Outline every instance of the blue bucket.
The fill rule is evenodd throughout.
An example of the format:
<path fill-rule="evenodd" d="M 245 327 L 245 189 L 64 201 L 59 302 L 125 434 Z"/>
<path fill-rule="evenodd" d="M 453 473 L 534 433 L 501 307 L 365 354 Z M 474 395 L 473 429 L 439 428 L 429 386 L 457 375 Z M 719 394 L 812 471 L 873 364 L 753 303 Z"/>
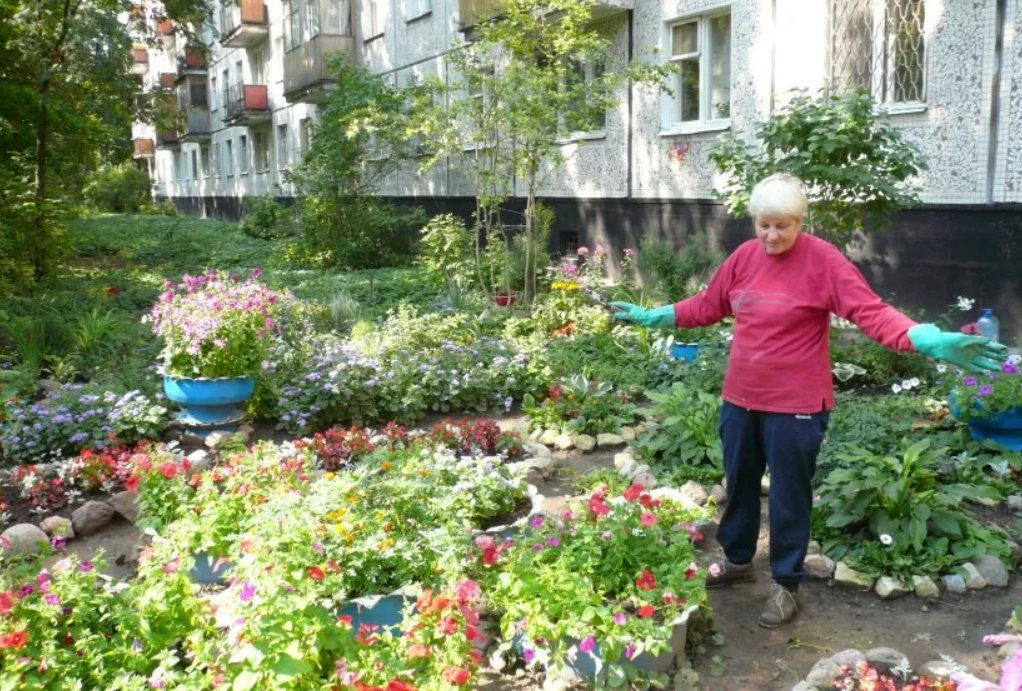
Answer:
<path fill-rule="evenodd" d="M 192 580 L 197 583 L 203 585 L 224 585 L 226 582 L 226 577 L 233 565 L 229 563 L 221 563 L 215 570 L 214 567 L 217 559 L 211 557 L 207 552 L 196 552 L 193 556 L 194 562 L 193 566 L 189 574 Z"/>
<path fill-rule="evenodd" d="M 405 619 L 405 609 L 410 604 L 416 602 L 416 598 L 398 592 L 385 596 L 359 598 L 348 602 L 341 606 L 338 612 L 338 616 L 350 616 L 353 629 L 356 633 L 361 625 L 375 626 L 381 630 L 386 629 L 397 635 Z"/>
<path fill-rule="evenodd" d="M 972 438 L 978 441 L 990 440 L 1012 451 L 1022 451 L 1022 408 L 1014 408 L 989 417 L 970 416 L 967 422 Z M 949 408 L 954 418 L 961 420 L 961 409 L 956 400 L 954 391 L 949 398 Z M 975 410 L 982 410 L 981 402 L 977 400 L 972 403 Z"/>
<path fill-rule="evenodd" d="M 186 427 L 209 430 L 216 428 L 224 429 L 242 420 L 245 414 L 244 404 L 254 394 L 255 382 L 254 377 L 243 377 L 212 379 L 193 379 L 164 376 L 164 390 L 168 399 L 181 405 L 183 409 L 177 416 L 178 421 Z"/>
<path fill-rule="evenodd" d="M 696 357 L 700 350 L 700 344 L 696 343 L 673 343 L 670 348 L 670 354 L 673 359 L 680 360 L 690 364 Z"/>

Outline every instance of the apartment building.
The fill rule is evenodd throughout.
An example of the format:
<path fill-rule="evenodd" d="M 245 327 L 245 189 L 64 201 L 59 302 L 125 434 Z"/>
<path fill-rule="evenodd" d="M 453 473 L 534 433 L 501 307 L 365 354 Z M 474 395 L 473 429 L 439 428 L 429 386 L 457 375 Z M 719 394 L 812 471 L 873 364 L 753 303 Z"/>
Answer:
<path fill-rule="evenodd" d="M 747 232 L 747 225 L 730 221 L 712 197 L 715 175 L 706 153 L 721 131 L 748 132 L 782 103 L 792 89 L 842 85 L 869 89 L 894 123 L 925 152 L 929 168 L 918 180 L 923 207 L 900 214 L 891 231 L 872 237 L 855 255 L 874 282 L 933 310 L 961 293 L 981 297 L 1011 312 L 1022 325 L 1022 273 L 1015 269 L 1022 248 L 1022 124 L 1022 30 L 1022 0 L 599 0 L 593 19 L 614 43 L 611 70 L 633 59 L 669 61 L 679 67 L 673 92 L 625 85 L 599 131 L 574 133 L 559 143 L 568 161 L 542 192 L 558 213 L 557 247 L 567 252 L 579 243 L 602 242 L 612 247 L 634 246 L 642 235 L 656 230 L 679 240 L 694 229 L 707 229 L 729 247 Z M 148 84 L 174 84 L 188 120 L 182 132 L 135 131 L 135 156 L 151 170 L 157 195 L 204 214 L 235 214 L 243 196 L 289 193 L 281 173 L 300 156 L 316 123 L 317 103 L 332 85 L 324 71 L 326 54 L 339 50 L 399 85 L 430 74 L 449 80 L 446 55 L 457 47 L 477 18 L 500 8 L 497 0 L 242 0 L 229 3 L 205 35 L 212 50 L 208 65 L 199 65 L 168 26 L 163 51 L 136 51 L 136 66 Z M 422 174 L 410 167 L 389 178 L 381 193 L 436 208 L 467 209 L 471 187 L 454 159 Z"/>

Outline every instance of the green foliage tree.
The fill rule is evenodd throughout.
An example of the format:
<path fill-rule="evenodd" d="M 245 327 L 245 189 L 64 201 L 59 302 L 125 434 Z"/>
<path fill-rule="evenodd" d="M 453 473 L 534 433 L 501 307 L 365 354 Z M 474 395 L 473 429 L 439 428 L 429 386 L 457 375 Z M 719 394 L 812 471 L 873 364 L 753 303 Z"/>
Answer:
<path fill-rule="evenodd" d="M 810 200 L 809 229 L 841 244 L 847 243 L 855 232 L 875 229 L 887 223 L 894 212 L 919 201 L 909 181 L 925 169 L 925 162 L 918 148 L 904 139 L 902 133 L 877 112 L 873 98 L 864 92 L 849 95 L 812 97 L 800 91 L 791 101 L 758 127 L 747 140 L 731 133 L 721 136 L 709 157 L 724 176 L 724 183 L 718 194 L 735 218 L 747 215 L 750 193 L 755 184 L 772 173 L 785 172 L 803 179 Z"/>
<path fill-rule="evenodd" d="M 86 203 L 98 209 L 118 213 L 138 213 L 150 201 L 152 184 L 147 173 L 143 172 L 131 162 L 125 162 L 118 165 L 103 166 L 90 177 L 82 191 Z"/>
<path fill-rule="evenodd" d="M 376 196 L 384 179 L 418 151 L 416 131 L 408 125 L 416 119 L 410 115 L 425 98 L 418 87 L 398 88 L 341 56 L 335 56 L 329 66 L 338 84 L 323 106 L 321 120 L 314 132 L 309 150 L 290 175 L 298 193 L 297 210 L 301 220 L 302 236 L 297 245 L 299 259 L 316 265 L 370 268 L 395 264 L 411 255 L 416 232 L 426 223 L 424 212 L 389 203 Z"/>
<path fill-rule="evenodd" d="M 447 111 L 432 111 L 435 118 L 428 127 L 433 153 L 426 165 L 448 155 L 474 179 L 477 204 L 476 214 L 479 235 L 510 248 L 509 228 L 502 219 L 501 206 L 513 195 L 516 178 L 526 189 L 526 207 L 520 228 L 526 302 L 535 295 L 540 249 L 536 240 L 541 224 L 536 200 L 544 182 L 566 162 L 558 140 L 573 132 L 594 130 L 605 113 L 620 102 L 619 87 L 627 81 L 661 84 L 670 68 L 634 63 L 615 69 L 610 52 L 612 26 L 594 24 L 592 10 L 596 0 L 508 0 L 501 4 L 501 14 L 474 27 L 472 41 L 449 54 L 456 83 L 449 87 L 435 85 L 449 105 Z M 587 78 L 579 77 L 586 62 L 601 66 Z M 485 284 L 480 261 L 479 280 Z"/>

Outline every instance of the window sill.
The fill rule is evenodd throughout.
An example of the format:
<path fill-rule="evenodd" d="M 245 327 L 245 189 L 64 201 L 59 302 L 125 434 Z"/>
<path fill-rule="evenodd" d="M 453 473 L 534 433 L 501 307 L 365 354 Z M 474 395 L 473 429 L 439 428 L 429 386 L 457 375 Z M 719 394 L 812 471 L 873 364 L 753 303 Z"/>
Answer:
<path fill-rule="evenodd" d="M 380 32 L 373 35 L 367 37 L 363 39 L 363 44 L 367 44 L 382 38 L 385 34 L 384 32 Z"/>
<path fill-rule="evenodd" d="M 901 115 L 916 114 L 926 112 L 928 108 L 928 104 L 921 102 L 905 102 L 903 103 L 897 103 L 885 104 L 878 106 L 877 111 L 881 114 L 892 115 Z"/>
<path fill-rule="evenodd" d="M 419 21 L 429 17 L 433 14 L 432 9 L 430 9 L 422 13 L 413 17 L 408 18 L 406 21 L 407 24 L 411 24 Z"/>
<path fill-rule="evenodd" d="M 685 123 L 679 123 L 663 129 L 659 133 L 659 137 L 668 137 L 717 132 L 729 130 L 731 125 L 730 120 L 718 120 L 712 121 Z"/>
<path fill-rule="evenodd" d="M 607 130 L 601 130 L 590 132 L 581 132 L 573 133 L 565 137 L 556 139 L 554 143 L 560 145 L 568 145 L 576 143 L 580 141 L 593 141 L 606 139 L 607 135 Z"/>

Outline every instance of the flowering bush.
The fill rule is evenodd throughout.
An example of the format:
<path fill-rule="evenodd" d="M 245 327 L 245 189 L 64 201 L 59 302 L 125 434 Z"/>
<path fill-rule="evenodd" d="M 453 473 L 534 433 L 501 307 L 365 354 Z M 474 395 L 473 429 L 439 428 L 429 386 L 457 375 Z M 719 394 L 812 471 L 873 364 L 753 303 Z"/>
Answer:
<path fill-rule="evenodd" d="M 152 324 L 153 333 L 165 341 L 162 356 L 165 374 L 177 377 L 203 377 L 207 378 L 253 376 L 261 371 L 267 341 L 270 335 L 278 331 L 281 312 L 292 299 L 289 293 L 274 293 L 258 282 L 258 270 L 245 280 L 222 272 L 212 271 L 195 277 L 184 275 L 180 284 L 168 283 L 165 291 L 145 319 Z"/>
<path fill-rule="evenodd" d="M 75 384 L 67 384 L 40 401 L 31 403 L 18 401 L 8 402 L 4 419 L 0 424 L 0 445 L 6 458 L 15 461 L 38 460 L 45 457 L 62 458 L 87 448 L 94 449 L 155 437 L 169 419 L 169 409 L 139 390 L 121 393 Z"/>
<path fill-rule="evenodd" d="M 1022 408 L 1022 357 L 1013 354 L 1002 366 L 1002 371 L 988 376 L 976 375 L 965 375 L 953 389 L 952 395 L 960 408 L 959 417 L 964 420 L 974 417 L 980 418 L 991 417 L 1012 409 Z"/>
<path fill-rule="evenodd" d="M 568 509 L 560 518 L 533 517 L 529 534 L 499 544 L 486 535 L 475 540 L 482 581 L 493 609 L 499 612 L 505 647 L 518 640 L 525 663 L 559 668 L 569 656 L 598 650 L 605 666 L 602 672 L 614 687 L 634 672 L 627 663 L 645 651 L 655 656 L 668 648 L 674 619 L 689 607 L 705 606 L 704 572 L 694 563 L 693 522 L 701 516 L 672 502 L 655 498 L 640 485 L 632 485 L 618 497 L 610 498 L 605 487 L 595 490 L 577 512 Z"/>
<path fill-rule="evenodd" d="M 369 431 L 361 428 L 351 427 L 350 429 L 332 428 L 323 433 L 316 433 L 313 437 L 313 448 L 322 469 L 329 471 L 335 471 L 342 467 L 362 460 L 375 449 Z"/>
<path fill-rule="evenodd" d="M 491 419 L 478 419 L 471 421 L 465 419 L 454 421 L 447 419 L 434 425 L 427 434 L 428 442 L 444 445 L 462 455 L 504 456 L 510 458 L 518 456 L 522 451 L 521 439 L 517 433 L 509 432 L 502 432 L 496 422 Z"/>
<path fill-rule="evenodd" d="M 833 687 L 839 691 L 958 691 L 960 687 L 955 681 L 923 677 L 913 677 L 912 681 L 902 681 L 897 678 L 884 675 L 863 660 L 855 668 L 843 667 L 841 673 L 833 682 Z"/>
<path fill-rule="evenodd" d="M 177 457 L 160 447 L 141 446 L 129 459 L 130 473 L 125 484 L 130 489 L 138 491 L 137 503 L 139 511 L 139 525 L 143 527 L 152 527 L 161 530 L 180 515 L 192 493 L 188 480 L 190 465 L 186 458 Z"/>
<path fill-rule="evenodd" d="M 34 465 L 23 465 L 17 467 L 12 474 L 11 481 L 13 485 L 19 489 L 19 495 L 29 502 L 32 512 L 39 514 L 49 513 L 61 509 L 71 501 L 73 490 L 61 475 L 43 473 Z"/>

